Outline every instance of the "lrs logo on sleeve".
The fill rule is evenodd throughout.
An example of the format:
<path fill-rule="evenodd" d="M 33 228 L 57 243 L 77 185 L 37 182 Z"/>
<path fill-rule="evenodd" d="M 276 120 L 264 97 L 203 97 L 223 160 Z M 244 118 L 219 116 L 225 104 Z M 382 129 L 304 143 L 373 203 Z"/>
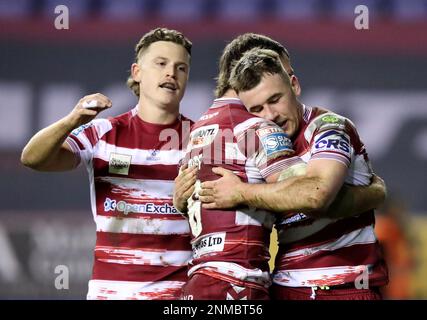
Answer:
<path fill-rule="evenodd" d="M 119 174 L 124 175 L 128 175 L 132 156 L 130 155 L 119 154 L 115 153 L 111 153 L 110 155 L 109 164 L 109 173 Z"/>

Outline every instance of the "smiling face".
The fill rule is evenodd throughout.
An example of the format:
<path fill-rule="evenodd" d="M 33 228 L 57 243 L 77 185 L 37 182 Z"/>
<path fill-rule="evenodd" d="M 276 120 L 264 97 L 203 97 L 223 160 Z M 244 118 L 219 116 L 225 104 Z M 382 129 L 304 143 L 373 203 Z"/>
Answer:
<path fill-rule="evenodd" d="M 288 82 L 284 80 L 282 75 L 278 74 L 264 74 L 261 79 L 258 85 L 251 89 L 246 91 L 240 91 L 238 95 L 241 100 L 244 104 L 249 112 L 253 114 L 274 122 L 283 128 L 285 132 L 291 137 L 295 134 L 298 129 L 300 118 L 301 120 L 301 110 L 295 94 Z"/>
<path fill-rule="evenodd" d="M 174 109 L 179 108 L 179 104 L 184 94 L 189 74 L 190 56 L 186 49 L 181 45 L 168 41 L 158 41 L 151 44 L 146 50 L 142 52 L 138 62 L 132 65 L 132 75 L 134 80 L 139 82 L 140 94 L 140 100 L 147 104 L 154 105 L 161 108 Z"/>

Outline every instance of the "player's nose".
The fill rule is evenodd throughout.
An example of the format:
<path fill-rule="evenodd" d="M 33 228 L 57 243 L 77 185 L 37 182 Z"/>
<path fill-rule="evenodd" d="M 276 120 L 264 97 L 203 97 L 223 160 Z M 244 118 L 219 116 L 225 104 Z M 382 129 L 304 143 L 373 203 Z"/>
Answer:
<path fill-rule="evenodd" d="M 268 120 L 275 122 L 277 119 L 279 115 L 279 114 L 275 109 L 268 105 L 264 107 L 265 113 L 265 118 Z"/>
<path fill-rule="evenodd" d="M 176 67 L 172 64 L 168 64 L 166 68 L 165 67 L 166 72 L 166 76 L 169 77 L 176 79 L 174 78 L 176 78 L 176 74 L 177 72 Z"/>

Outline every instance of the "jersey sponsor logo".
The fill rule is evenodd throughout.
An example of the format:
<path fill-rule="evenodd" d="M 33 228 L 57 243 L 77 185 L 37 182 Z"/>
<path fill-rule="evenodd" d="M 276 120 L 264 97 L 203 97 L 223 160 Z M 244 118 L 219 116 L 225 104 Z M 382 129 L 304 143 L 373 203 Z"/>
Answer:
<path fill-rule="evenodd" d="M 224 250 L 224 248 L 226 233 L 224 232 L 222 233 L 218 233 L 210 234 L 206 235 L 200 239 L 196 242 L 192 244 L 194 258 L 198 258 L 204 255 L 209 253 L 220 252 Z"/>
<path fill-rule="evenodd" d="M 267 157 L 270 157 L 278 153 L 285 152 L 293 152 L 291 139 L 289 139 L 285 133 L 281 132 L 277 132 L 275 133 L 271 133 L 263 136 L 260 140 L 263 146 L 266 153 Z"/>
<path fill-rule="evenodd" d="M 333 130 L 329 130 L 316 137 L 314 148 L 314 152 L 325 151 L 334 151 L 343 154 L 348 157 L 351 157 L 351 151 L 350 140 L 346 134 L 339 131 Z"/>
<path fill-rule="evenodd" d="M 345 152 L 349 152 L 349 144 L 346 142 L 342 140 L 338 139 L 325 139 L 316 143 L 316 149 L 339 149 Z"/>
<path fill-rule="evenodd" d="M 316 141 L 315 146 L 315 152 L 320 151 L 326 151 L 328 150 L 333 151 L 337 151 L 344 154 L 349 157 L 350 157 L 350 146 L 348 142 L 348 141 L 349 140 L 342 135 L 338 134 L 334 134 L 326 137 L 321 138 Z"/>
<path fill-rule="evenodd" d="M 308 218 L 305 214 L 301 213 L 297 213 L 299 214 L 292 215 L 291 217 L 285 218 L 282 220 L 281 220 L 279 224 L 282 225 L 286 225 L 298 222 L 304 220 L 305 220 Z"/>
<path fill-rule="evenodd" d="M 130 155 L 120 154 L 116 153 L 112 153 L 110 154 L 109 165 L 109 173 L 111 173 L 123 175 L 128 175 L 132 156 Z"/>
<path fill-rule="evenodd" d="M 217 116 L 219 113 L 220 112 L 215 112 L 213 113 L 204 115 L 199 118 L 199 121 L 203 121 L 208 120 L 212 118 Z"/>
<path fill-rule="evenodd" d="M 114 211 L 116 207 L 116 201 L 114 200 L 109 199 L 111 198 L 106 198 L 104 202 L 104 210 L 105 212 Z"/>
<path fill-rule="evenodd" d="M 347 120 L 344 118 L 340 116 L 333 114 L 325 114 L 313 120 L 314 121 L 310 124 L 309 128 L 314 131 L 315 130 L 321 129 L 322 131 L 331 130 L 345 130 Z"/>
<path fill-rule="evenodd" d="M 167 203 L 160 205 L 152 203 L 136 204 L 129 203 L 125 201 L 117 201 L 113 199 L 106 198 L 104 202 L 104 211 L 106 212 L 113 211 L 117 211 L 127 215 L 130 213 L 144 213 L 151 214 L 155 213 L 162 214 L 180 214 L 175 207 L 168 204 Z"/>
<path fill-rule="evenodd" d="M 277 127 L 269 127 L 265 128 L 257 129 L 256 132 L 260 139 L 261 138 L 270 135 L 270 134 L 283 132 L 283 130 L 281 128 Z"/>
<path fill-rule="evenodd" d="M 340 121 L 338 117 L 334 115 L 327 115 L 323 117 L 320 119 L 324 122 L 329 123 L 338 123 Z"/>
<path fill-rule="evenodd" d="M 77 136 L 87 128 L 93 125 L 90 123 L 86 123 L 88 124 L 85 124 L 73 130 L 71 133 L 72 134 L 75 136 Z"/>
<path fill-rule="evenodd" d="M 147 161 L 156 161 L 160 160 L 160 157 L 158 155 L 160 151 L 158 150 L 153 149 L 149 150 L 150 154 L 146 158 Z"/>
<path fill-rule="evenodd" d="M 217 124 L 212 124 L 214 125 L 204 126 L 199 128 L 195 130 L 190 134 L 189 149 L 198 148 L 206 146 L 212 143 L 218 133 L 219 129 L 219 125 Z"/>

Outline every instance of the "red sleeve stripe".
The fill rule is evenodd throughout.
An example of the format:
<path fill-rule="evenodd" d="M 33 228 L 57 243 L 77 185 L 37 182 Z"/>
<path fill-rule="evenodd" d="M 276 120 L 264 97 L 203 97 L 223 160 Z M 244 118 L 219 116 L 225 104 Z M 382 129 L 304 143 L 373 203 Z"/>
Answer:
<path fill-rule="evenodd" d="M 94 126 L 90 126 L 84 130 L 84 133 L 88 140 L 92 146 L 93 147 L 96 145 L 99 139 L 98 137 L 98 133 L 95 127 Z"/>
<path fill-rule="evenodd" d="M 66 142 L 68 142 L 73 151 L 73 152 L 78 153 L 86 149 L 83 143 L 77 137 L 72 134 L 67 137 Z M 72 144 L 69 143 L 71 142 Z"/>

